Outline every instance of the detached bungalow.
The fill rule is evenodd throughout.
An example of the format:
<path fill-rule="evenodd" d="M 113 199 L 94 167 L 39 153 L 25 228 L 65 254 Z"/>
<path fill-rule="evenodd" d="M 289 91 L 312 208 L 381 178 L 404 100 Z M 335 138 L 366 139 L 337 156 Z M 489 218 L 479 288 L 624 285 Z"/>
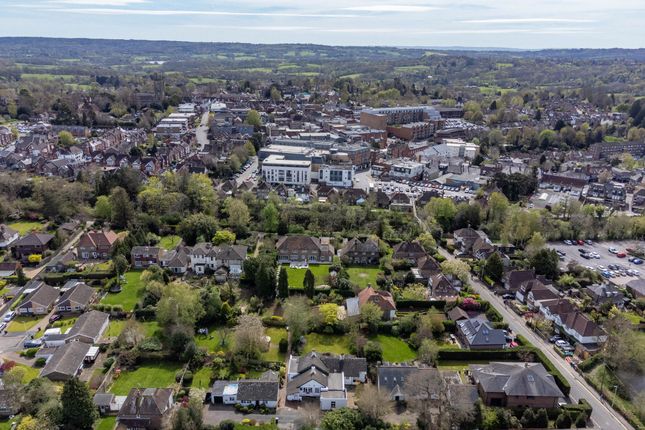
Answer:
<path fill-rule="evenodd" d="M 41 282 L 39 286 L 24 299 L 17 308 L 17 313 L 22 316 L 43 315 L 48 314 L 52 309 L 59 296 L 59 291 L 56 289 L 48 285 Z"/>
<path fill-rule="evenodd" d="M 173 390 L 169 388 L 132 388 L 120 409 L 117 418 L 118 424 L 128 429 L 137 430 L 160 430 L 166 428 L 171 423 L 169 423 L 174 405 Z"/>
<path fill-rule="evenodd" d="M 64 292 L 59 301 L 56 307 L 58 313 L 72 313 L 83 312 L 88 309 L 89 305 L 93 303 L 97 296 L 97 293 L 95 289 L 82 282 L 76 284 L 71 288 Z"/>
<path fill-rule="evenodd" d="M 53 235 L 44 233 L 30 233 L 29 235 L 17 240 L 12 244 L 14 255 L 17 259 L 27 260 L 28 256 L 34 254 L 44 254 L 49 248 L 49 244 L 54 237 Z"/>
<path fill-rule="evenodd" d="M 45 377 L 53 381 L 65 381 L 77 377 L 81 374 L 85 358 L 90 350 L 91 345 L 81 342 L 71 342 L 58 347 L 49 359 L 39 375 Z"/>

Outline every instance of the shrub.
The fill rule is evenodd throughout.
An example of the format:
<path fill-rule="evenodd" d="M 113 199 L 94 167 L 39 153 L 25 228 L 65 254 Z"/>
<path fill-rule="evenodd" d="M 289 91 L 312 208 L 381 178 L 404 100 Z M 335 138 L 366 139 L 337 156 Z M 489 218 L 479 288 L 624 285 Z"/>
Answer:
<path fill-rule="evenodd" d="M 109 357 L 104 361 L 103 366 L 103 373 L 106 373 L 113 364 L 114 364 L 115 360 L 113 357 Z"/>
<path fill-rule="evenodd" d="M 182 386 L 188 386 L 192 383 L 194 375 L 193 374 L 190 370 L 188 370 L 184 373 L 183 378 Z"/>
<path fill-rule="evenodd" d="M 41 262 L 42 260 L 42 255 L 40 254 L 32 254 L 28 256 L 28 262 L 32 264 L 37 264 Z"/>
<path fill-rule="evenodd" d="M 381 345 L 377 342 L 372 341 L 368 341 L 364 349 L 365 359 L 370 363 L 375 363 L 382 360 L 382 349 Z"/>
<path fill-rule="evenodd" d="M 30 348 L 21 352 L 20 355 L 29 358 L 34 358 L 38 350 L 38 348 Z"/>
<path fill-rule="evenodd" d="M 581 412 L 577 417 L 575 421 L 575 428 L 586 428 L 587 424 L 587 417 L 585 413 L 583 412 Z"/>
<path fill-rule="evenodd" d="M 570 416 L 568 412 L 564 411 L 557 418 L 555 422 L 555 426 L 559 429 L 563 429 L 570 428 L 572 424 L 572 421 Z"/>
<path fill-rule="evenodd" d="M 284 353 L 286 353 L 288 348 L 288 339 L 286 338 L 281 338 L 279 342 L 279 352 Z"/>
<path fill-rule="evenodd" d="M 35 367 L 44 367 L 47 361 L 46 358 L 42 357 L 38 357 L 40 358 L 37 358 L 34 364 Z"/>

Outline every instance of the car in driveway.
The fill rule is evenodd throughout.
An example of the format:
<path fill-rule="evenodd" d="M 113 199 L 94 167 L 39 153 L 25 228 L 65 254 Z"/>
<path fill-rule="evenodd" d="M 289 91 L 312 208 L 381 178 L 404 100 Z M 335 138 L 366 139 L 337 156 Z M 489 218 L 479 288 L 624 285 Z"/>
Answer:
<path fill-rule="evenodd" d="M 560 335 L 554 335 L 549 338 L 549 342 L 554 343 L 559 340 L 563 340 L 562 339 Z"/>
<path fill-rule="evenodd" d="M 57 321 L 61 319 L 62 316 L 59 314 L 53 314 L 49 319 L 49 324 L 52 324 Z"/>
<path fill-rule="evenodd" d="M 38 348 L 42 346 L 42 340 L 38 339 L 28 339 L 23 343 L 23 347 L 26 349 L 31 348 Z"/>

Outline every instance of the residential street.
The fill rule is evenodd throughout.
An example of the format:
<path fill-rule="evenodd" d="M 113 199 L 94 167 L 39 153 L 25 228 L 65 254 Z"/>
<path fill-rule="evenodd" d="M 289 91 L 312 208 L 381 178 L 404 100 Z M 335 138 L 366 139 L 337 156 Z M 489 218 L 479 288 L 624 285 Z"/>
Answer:
<path fill-rule="evenodd" d="M 207 135 L 208 133 L 209 113 L 210 113 L 208 109 L 206 109 L 202 116 L 200 124 L 196 130 L 196 139 L 198 147 L 198 153 L 204 150 L 205 145 L 209 143 Z"/>
<path fill-rule="evenodd" d="M 523 319 L 504 304 L 502 299 L 489 290 L 482 282 L 471 276 L 470 283 L 475 291 L 485 300 L 489 301 L 498 310 L 514 332 L 523 336 L 538 348 L 542 350 L 564 376 L 571 386 L 570 398 L 572 402 L 576 402 L 581 398 L 585 398 L 593 408 L 591 419 L 598 428 L 609 430 L 634 428 L 626 422 L 622 416 L 613 410 L 606 401 L 602 400 L 597 392 L 585 382 L 580 375 L 554 351 L 552 345 L 538 336 L 526 326 Z M 440 248 L 441 254 L 448 259 L 455 259 L 451 254 Z"/>

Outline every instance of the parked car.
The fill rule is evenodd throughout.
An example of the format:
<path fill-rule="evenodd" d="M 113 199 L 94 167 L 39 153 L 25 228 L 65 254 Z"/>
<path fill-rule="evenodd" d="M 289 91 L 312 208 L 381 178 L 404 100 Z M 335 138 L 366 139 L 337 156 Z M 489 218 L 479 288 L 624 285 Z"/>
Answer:
<path fill-rule="evenodd" d="M 6 313 L 3 319 L 3 321 L 8 323 L 9 322 L 15 317 L 16 313 L 15 311 L 10 311 Z"/>
<path fill-rule="evenodd" d="M 639 258 L 635 258 L 637 259 L 634 259 L 633 264 L 639 265 L 643 264 L 643 260 Z"/>
<path fill-rule="evenodd" d="M 566 347 L 571 345 L 566 341 L 561 339 L 560 339 L 555 341 L 555 345 L 561 348 Z"/>
<path fill-rule="evenodd" d="M 581 254 L 586 253 L 586 250 L 582 248 L 579 248 L 578 250 Z"/>
<path fill-rule="evenodd" d="M 560 335 L 554 335 L 549 338 L 549 342 L 554 343 L 559 340 L 562 340 Z"/>
<path fill-rule="evenodd" d="M 585 242 L 583 240 L 579 239 L 578 241 L 577 239 L 577 244 L 583 246 L 585 245 Z"/>
<path fill-rule="evenodd" d="M 572 245 L 572 241 L 570 240 L 564 240 L 564 243 L 567 245 Z"/>
<path fill-rule="evenodd" d="M 617 248 L 611 247 L 607 249 L 609 250 L 608 251 L 613 254 L 617 254 L 618 252 Z"/>
<path fill-rule="evenodd" d="M 60 314 L 53 314 L 49 319 L 49 323 L 52 324 L 62 318 Z"/>
<path fill-rule="evenodd" d="M 38 339 L 27 339 L 23 344 L 23 346 L 25 349 L 30 348 L 37 348 L 42 346 L 42 340 Z"/>
<path fill-rule="evenodd" d="M 617 254 L 616 252 L 616 256 L 619 258 L 624 258 L 626 257 L 626 253 L 622 252 L 618 252 Z"/>
<path fill-rule="evenodd" d="M 593 246 L 593 242 L 590 240 L 588 239 L 584 242 L 588 245 Z"/>

